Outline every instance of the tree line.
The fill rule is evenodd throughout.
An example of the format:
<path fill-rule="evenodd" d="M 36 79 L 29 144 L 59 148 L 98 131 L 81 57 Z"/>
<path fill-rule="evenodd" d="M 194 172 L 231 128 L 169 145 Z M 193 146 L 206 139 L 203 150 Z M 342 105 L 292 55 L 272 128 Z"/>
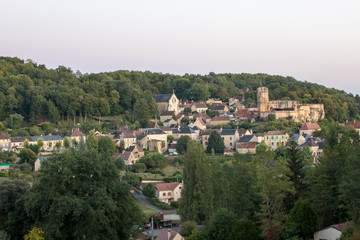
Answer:
<path fill-rule="evenodd" d="M 326 116 L 330 119 L 338 121 L 344 121 L 358 118 L 360 110 L 360 97 L 337 90 L 311 83 L 298 81 L 291 77 L 273 76 L 265 74 L 217 74 L 211 73 L 207 75 L 187 74 L 182 76 L 158 73 L 122 70 L 118 71 L 93 74 L 82 74 L 78 71 L 74 73 L 71 69 L 63 66 L 53 69 L 47 69 L 45 65 L 36 63 L 30 60 L 25 61 L 18 58 L 0 57 L 0 121 L 5 121 L 11 124 L 10 115 L 17 114 L 21 115 L 25 121 L 32 124 L 47 120 L 55 123 L 61 120 L 86 121 L 88 117 L 117 116 L 121 114 L 126 121 L 133 122 L 138 121 L 142 126 L 157 113 L 155 101 L 151 98 L 151 94 L 170 93 L 174 90 L 179 99 L 197 100 L 205 100 L 210 97 L 216 97 L 226 101 L 231 97 L 238 95 L 245 95 L 245 102 L 256 102 L 256 88 L 263 85 L 269 88 L 270 99 L 290 99 L 297 100 L 303 103 L 321 103 L 325 105 Z M 247 87 L 251 91 L 244 91 Z"/>

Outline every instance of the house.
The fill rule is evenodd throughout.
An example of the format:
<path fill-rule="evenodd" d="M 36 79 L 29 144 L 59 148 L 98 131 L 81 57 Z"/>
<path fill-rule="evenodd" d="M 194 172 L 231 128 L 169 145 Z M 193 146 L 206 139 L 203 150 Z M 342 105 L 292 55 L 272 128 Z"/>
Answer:
<path fill-rule="evenodd" d="M 274 150 L 281 146 L 285 146 L 287 143 L 289 139 L 289 135 L 286 133 L 279 131 L 270 131 L 266 133 L 265 134 L 265 138 L 264 142 Z"/>
<path fill-rule="evenodd" d="M 257 104 L 253 103 L 248 103 L 250 104 L 246 104 L 245 107 L 248 111 L 254 112 L 258 112 L 258 108 Z"/>
<path fill-rule="evenodd" d="M 202 119 L 203 118 L 196 118 L 195 122 L 190 123 L 189 126 L 190 127 L 195 127 L 195 126 L 202 130 L 205 130 L 206 129 L 206 125 Z"/>
<path fill-rule="evenodd" d="M 11 164 L 9 163 L 0 163 L 0 171 L 9 171 Z"/>
<path fill-rule="evenodd" d="M 46 150 L 48 151 L 55 150 L 56 148 L 55 144 L 59 142 L 62 149 L 63 143 L 63 139 L 61 136 L 57 135 L 52 135 L 50 136 L 37 136 L 29 137 L 29 144 L 37 144 L 38 139 L 42 138 L 44 141 L 44 146 L 43 144 L 42 150 Z"/>
<path fill-rule="evenodd" d="M 177 201 L 181 198 L 181 194 L 183 186 L 182 183 L 177 182 L 173 182 L 171 183 L 158 183 L 155 185 L 156 193 L 156 197 L 160 200 L 158 201 L 164 202 L 169 204 L 170 203 L 173 201 Z"/>
<path fill-rule="evenodd" d="M 356 121 L 352 122 L 349 122 L 345 123 L 345 126 L 353 126 L 360 135 L 360 122 L 354 122 Z"/>
<path fill-rule="evenodd" d="M 181 126 L 180 129 L 173 129 L 173 135 L 175 139 L 179 139 L 182 136 L 188 136 L 193 140 L 197 140 L 198 135 L 195 130 L 194 130 L 189 126 L 188 126 L 184 125 L 186 126 Z"/>
<path fill-rule="evenodd" d="M 306 123 L 300 128 L 299 133 L 299 134 L 304 135 L 302 134 L 307 134 L 311 136 L 312 136 L 315 131 L 320 131 L 321 129 L 321 127 L 316 123 Z"/>
<path fill-rule="evenodd" d="M 209 98 L 206 102 L 206 104 L 210 104 L 210 105 L 214 103 L 222 104 L 222 101 L 218 98 Z"/>
<path fill-rule="evenodd" d="M 34 163 L 34 172 L 38 172 L 40 169 L 42 164 L 45 160 L 49 158 L 49 156 L 45 157 L 38 157 L 36 161 Z"/>
<path fill-rule="evenodd" d="M 132 146 L 135 146 L 136 144 L 136 135 L 132 132 L 128 130 L 124 130 L 126 131 L 118 131 L 114 136 L 114 138 L 116 145 L 120 146 L 121 142 L 124 142 L 124 148 L 126 149 Z"/>
<path fill-rule="evenodd" d="M 12 137 L 11 140 L 11 150 L 14 151 L 20 151 L 24 146 L 24 141 L 30 138 L 24 137 Z"/>
<path fill-rule="evenodd" d="M 220 112 L 218 113 L 222 114 L 229 111 L 228 107 L 226 106 L 228 105 L 218 103 L 215 103 L 211 104 L 208 108 L 208 110 Z"/>
<path fill-rule="evenodd" d="M 202 114 L 202 119 L 206 125 L 210 125 L 211 117 L 209 116 L 205 113 Z"/>
<path fill-rule="evenodd" d="M 216 117 L 212 118 L 209 125 L 212 126 L 221 125 L 225 125 L 230 122 L 230 118 L 226 116 L 214 116 Z"/>
<path fill-rule="evenodd" d="M 160 121 L 163 122 L 168 119 L 172 119 L 172 118 L 175 114 L 175 112 L 174 111 L 170 111 L 164 110 L 165 111 L 161 112 L 160 117 Z"/>
<path fill-rule="evenodd" d="M 130 146 L 126 151 L 132 152 L 135 159 L 137 160 L 144 156 L 144 152 L 143 149 L 142 149 L 137 145 L 133 145 L 135 146 Z"/>
<path fill-rule="evenodd" d="M 238 130 L 239 137 L 243 137 L 245 135 L 252 135 L 253 134 L 253 130 L 251 129 L 238 129 L 237 132 Z"/>
<path fill-rule="evenodd" d="M 169 146 L 168 152 L 169 150 L 169 154 L 172 153 L 177 152 L 177 144 L 173 143 Z"/>
<path fill-rule="evenodd" d="M 261 143 L 261 142 L 265 141 L 265 134 L 263 133 L 256 133 L 254 134 L 257 139 L 257 142 Z"/>
<path fill-rule="evenodd" d="M 208 108 L 206 104 L 202 102 L 194 102 L 191 106 L 191 111 L 194 112 L 202 113 L 207 111 Z"/>
<path fill-rule="evenodd" d="M 169 126 L 179 123 L 177 121 L 171 118 L 172 119 L 167 119 L 163 121 L 163 126 L 166 127 L 171 127 Z"/>
<path fill-rule="evenodd" d="M 2 133 L 4 132 L 0 133 L 0 150 L 3 151 L 9 151 L 11 147 L 11 142 L 10 135 L 7 133 Z"/>
<path fill-rule="evenodd" d="M 174 111 L 175 114 L 177 114 L 180 112 L 179 109 L 179 100 L 176 96 L 174 92 L 171 94 L 154 94 L 153 97 L 155 99 L 157 107 L 158 107 L 159 113 L 160 115 L 163 111 L 167 110 L 168 111 Z"/>
<path fill-rule="evenodd" d="M 240 144 L 241 143 L 256 142 L 258 142 L 258 137 L 257 139 L 256 135 L 252 134 L 250 135 L 246 135 L 242 136 L 239 140 Z"/>
<path fill-rule="evenodd" d="M 79 128 L 74 128 L 67 136 L 70 140 L 71 141 L 73 140 L 77 142 L 78 144 L 80 141 L 82 137 L 84 141 L 86 139 L 86 135 L 79 130 Z"/>
<path fill-rule="evenodd" d="M 237 142 L 236 145 L 236 151 L 242 154 L 248 153 L 253 154 L 257 153 L 256 152 L 256 148 L 259 143 L 257 142 Z"/>
<path fill-rule="evenodd" d="M 225 149 L 224 152 L 224 156 L 233 156 L 235 152 L 233 149 Z"/>
<path fill-rule="evenodd" d="M 125 165 L 130 166 L 134 165 L 138 160 L 140 158 L 138 158 L 134 155 L 133 151 L 125 151 L 122 153 L 116 153 L 112 155 L 113 159 L 115 159 L 119 157 L 121 157 L 124 161 Z"/>
<path fill-rule="evenodd" d="M 237 141 L 239 140 L 239 135 L 237 129 L 222 129 L 220 132 L 220 134 L 224 142 L 224 145 L 226 149 L 234 149 Z"/>
<path fill-rule="evenodd" d="M 156 240 L 185 240 L 185 238 L 183 237 L 178 233 L 169 229 L 163 229 L 156 238 Z"/>
<path fill-rule="evenodd" d="M 294 134 L 292 137 L 292 138 L 298 145 L 302 145 L 303 144 L 307 141 L 305 137 L 303 136 L 305 135 L 299 134 Z"/>
<path fill-rule="evenodd" d="M 234 97 L 229 99 L 229 107 L 232 108 L 238 108 L 245 99 L 244 96 L 236 96 Z"/>
<path fill-rule="evenodd" d="M 321 142 L 320 139 L 315 138 L 311 138 L 306 142 L 301 145 L 300 144 L 300 148 L 304 148 L 304 147 L 308 146 L 311 152 L 312 152 L 313 158 L 313 162 L 314 164 L 318 164 L 319 162 L 319 158 L 323 153 L 324 148 L 326 143 L 325 142 Z"/>
<path fill-rule="evenodd" d="M 314 233 L 314 240 L 335 240 L 339 239 L 343 231 L 344 231 L 349 227 L 355 227 L 355 223 L 352 221 L 348 222 L 347 222 L 339 224 L 335 224 L 321 230 Z"/>
<path fill-rule="evenodd" d="M 213 131 L 218 131 L 216 132 L 220 133 L 220 130 L 218 129 L 206 129 L 208 130 L 204 130 L 200 131 L 200 136 L 199 134 L 201 144 L 203 145 L 204 149 L 207 149 L 208 144 L 208 140 L 210 136 Z"/>
<path fill-rule="evenodd" d="M 237 110 L 235 114 L 235 118 L 238 120 L 244 120 L 255 119 L 257 115 L 254 111 L 250 111 L 249 109 L 238 109 L 237 107 Z"/>

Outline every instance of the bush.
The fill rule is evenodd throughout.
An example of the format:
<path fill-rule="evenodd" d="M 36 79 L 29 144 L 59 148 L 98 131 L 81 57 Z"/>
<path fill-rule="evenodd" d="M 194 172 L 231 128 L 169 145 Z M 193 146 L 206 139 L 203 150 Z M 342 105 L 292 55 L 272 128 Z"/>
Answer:
<path fill-rule="evenodd" d="M 135 163 L 134 165 L 134 169 L 137 173 L 144 172 L 146 169 L 146 165 L 143 163 Z"/>
<path fill-rule="evenodd" d="M 161 202 L 156 198 L 151 198 L 150 201 L 151 204 L 161 209 L 165 210 L 169 210 L 173 209 L 172 207 L 165 203 Z"/>
<path fill-rule="evenodd" d="M 197 223 L 194 221 L 186 221 L 182 223 L 181 228 L 180 234 L 185 237 L 189 236 L 192 232 L 197 227 Z"/>
<path fill-rule="evenodd" d="M 0 171 L 0 177 L 8 177 L 9 175 L 9 173 L 4 171 Z"/>
<path fill-rule="evenodd" d="M 182 177 L 181 175 L 177 175 L 177 176 L 168 177 L 164 177 L 163 180 L 163 182 L 167 183 L 176 182 L 180 182 L 182 181 Z"/>
<path fill-rule="evenodd" d="M 156 189 L 155 188 L 153 184 L 149 183 L 150 184 L 147 184 L 144 188 L 143 192 L 144 196 L 148 197 L 149 198 L 155 198 Z"/>
<path fill-rule="evenodd" d="M 172 201 L 170 204 L 170 206 L 176 209 L 180 208 L 179 207 L 179 202 L 177 201 Z"/>
<path fill-rule="evenodd" d="M 162 170 L 155 168 L 157 169 L 154 169 L 150 172 L 153 174 L 159 174 L 163 176 L 165 176 L 164 172 Z"/>
<path fill-rule="evenodd" d="M 158 168 L 162 169 L 168 166 L 168 159 L 162 155 L 158 153 L 154 153 L 156 154 L 150 154 L 143 157 L 139 160 L 140 163 L 144 163 L 145 164 L 147 168 Z"/>

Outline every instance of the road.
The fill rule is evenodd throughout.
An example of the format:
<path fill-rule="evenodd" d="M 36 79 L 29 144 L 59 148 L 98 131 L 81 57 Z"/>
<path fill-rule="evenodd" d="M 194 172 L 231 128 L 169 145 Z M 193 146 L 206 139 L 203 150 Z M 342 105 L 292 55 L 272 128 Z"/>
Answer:
<path fill-rule="evenodd" d="M 151 208 L 155 210 L 155 211 L 162 212 L 163 210 L 153 205 L 147 201 L 145 196 L 138 193 L 136 192 L 138 191 L 134 191 L 134 194 L 135 198 L 136 198 L 141 201 L 146 205 Z"/>

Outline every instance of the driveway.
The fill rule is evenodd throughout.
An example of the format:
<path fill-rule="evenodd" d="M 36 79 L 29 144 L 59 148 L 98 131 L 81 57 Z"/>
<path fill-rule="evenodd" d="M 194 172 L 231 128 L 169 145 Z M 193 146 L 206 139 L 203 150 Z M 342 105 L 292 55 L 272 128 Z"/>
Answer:
<path fill-rule="evenodd" d="M 137 191 L 134 191 L 134 194 L 135 198 L 136 198 L 141 201 L 146 205 L 155 210 L 155 211 L 162 212 L 163 210 L 153 205 L 149 202 L 147 200 L 145 196 L 141 194 L 137 193 Z"/>

